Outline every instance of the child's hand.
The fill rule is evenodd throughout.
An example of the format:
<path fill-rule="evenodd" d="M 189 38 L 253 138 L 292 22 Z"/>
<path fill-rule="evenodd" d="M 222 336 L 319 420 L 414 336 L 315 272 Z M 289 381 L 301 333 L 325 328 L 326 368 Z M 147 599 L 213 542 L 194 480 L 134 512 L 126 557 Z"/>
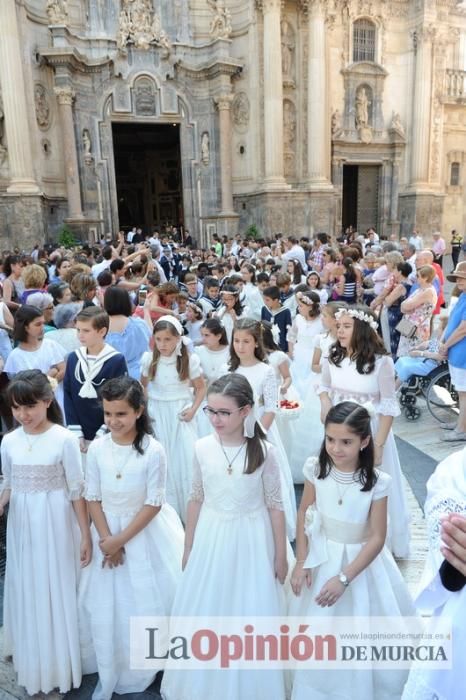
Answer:
<path fill-rule="evenodd" d="M 334 576 L 325 583 L 315 599 L 316 603 L 321 607 L 329 607 L 333 606 L 345 591 L 345 587 L 338 577 Z"/>
<path fill-rule="evenodd" d="M 81 568 L 85 567 L 90 563 L 92 556 L 92 541 L 90 535 L 81 538 L 80 551 L 80 558 Z"/>
<path fill-rule="evenodd" d="M 87 453 L 88 447 L 87 441 L 86 441 L 84 437 L 80 437 L 79 442 L 80 447 L 80 451 L 83 453 Z"/>
<path fill-rule="evenodd" d="M 111 557 L 116 554 L 119 550 L 123 548 L 122 544 L 117 535 L 110 535 L 103 538 L 99 541 L 99 546 L 103 554 Z"/>
<path fill-rule="evenodd" d="M 285 395 L 288 389 L 285 384 L 280 387 L 280 393 L 283 395 Z"/>
<path fill-rule="evenodd" d="M 275 562 L 274 567 L 275 571 L 275 575 L 278 580 L 282 585 L 284 583 L 288 572 L 288 563 L 286 558 L 277 557 L 279 558 L 275 558 Z"/>
<path fill-rule="evenodd" d="M 383 447 L 377 446 L 379 445 L 374 445 L 374 466 L 378 467 L 382 464 L 383 456 Z"/>
<path fill-rule="evenodd" d="M 303 569 L 303 563 L 296 563 L 291 578 L 291 586 L 293 591 L 296 596 L 299 596 L 301 592 L 304 581 L 309 589 L 311 585 L 312 581 L 312 573 L 310 569 Z"/>
<path fill-rule="evenodd" d="M 189 408 L 184 410 L 179 414 L 179 419 L 184 422 L 190 422 L 193 418 L 195 413 L 193 409 Z"/>
<path fill-rule="evenodd" d="M 123 565 L 124 561 L 124 556 L 125 552 L 124 548 L 120 548 L 113 556 L 104 556 L 102 563 L 102 569 L 106 566 L 111 569 Z"/>

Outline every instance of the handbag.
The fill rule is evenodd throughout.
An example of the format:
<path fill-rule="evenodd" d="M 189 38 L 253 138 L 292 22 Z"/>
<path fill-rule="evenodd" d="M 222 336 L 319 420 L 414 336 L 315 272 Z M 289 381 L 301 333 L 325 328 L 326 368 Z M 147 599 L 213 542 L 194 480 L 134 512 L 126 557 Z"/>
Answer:
<path fill-rule="evenodd" d="M 395 331 L 396 330 L 403 336 L 409 339 L 413 338 L 415 336 L 417 329 L 417 325 L 405 317 L 403 317 L 395 327 Z"/>

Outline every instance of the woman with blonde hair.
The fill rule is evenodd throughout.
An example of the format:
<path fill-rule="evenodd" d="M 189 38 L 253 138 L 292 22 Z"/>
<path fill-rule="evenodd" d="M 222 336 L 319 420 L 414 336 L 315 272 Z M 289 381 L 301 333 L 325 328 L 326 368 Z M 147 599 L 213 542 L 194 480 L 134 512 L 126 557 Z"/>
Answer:
<path fill-rule="evenodd" d="M 20 300 L 23 305 L 27 300 L 30 295 L 36 292 L 46 292 L 44 288 L 47 280 L 47 273 L 41 265 L 35 264 L 31 264 L 24 268 L 22 274 L 22 279 L 24 283 L 24 291 L 21 296 Z"/>

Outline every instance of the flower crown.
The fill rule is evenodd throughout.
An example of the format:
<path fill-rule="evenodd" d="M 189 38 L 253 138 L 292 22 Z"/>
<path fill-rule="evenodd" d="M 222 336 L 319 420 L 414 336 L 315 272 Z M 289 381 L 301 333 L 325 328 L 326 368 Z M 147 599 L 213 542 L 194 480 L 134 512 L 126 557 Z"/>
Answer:
<path fill-rule="evenodd" d="M 315 303 L 301 292 L 296 293 L 296 297 L 298 301 L 308 306 L 312 306 Z"/>
<path fill-rule="evenodd" d="M 336 312 L 335 317 L 337 320 L 346 315 L 359 320 L 368 324 L 372 329 L 372 330 L 377 331 L 378 327 L 377 321 L 369 314 L 363 311 L 349 308 L 341 308 Z"/>

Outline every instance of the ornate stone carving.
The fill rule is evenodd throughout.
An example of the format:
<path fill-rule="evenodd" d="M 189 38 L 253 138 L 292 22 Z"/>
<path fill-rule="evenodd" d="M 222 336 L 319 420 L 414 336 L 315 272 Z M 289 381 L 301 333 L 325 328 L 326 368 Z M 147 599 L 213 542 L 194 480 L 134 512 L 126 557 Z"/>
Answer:
<path fill-rule="evenodd" d="M 92 143 L 90 134 L 89 129 L 85 128 L 82 133 L 82 142 L 84 154 L 84 160 L 87 165 L 91 165 L 94 160 L 92 154 Z"/>
<path fill-rule="evenodd" d="M 67 23 L 68 17 L 68 13 L 67 0 L 47 0 L 46 10 L 50 25 L 62 25 Z"/>
<path fill-rule="evenodd" d="M 295 55 L 296 43 L 294 30 L 290 23 L 284 18 L 281 23 L 281 38 L 282 60 L 282 68 L 283 82 L 285 86 L 294 87 Z"/>
<path fill-rule="evenodd" d="M 146 50 L 154 43 L 164 49 L 164 54 L 167 58 L 171 52 L 172 48 L 171 42 L 162 28 L 159 16 L 154 12 L 152 0 L 121 0 L 121 9 L 119 19 L 119 27 L 117 39 L 117 45 L 120 52 L 126 53 L 126 47 L 129 42 L 132 42 L 136 48 Z"/>
<path fill-rule="evenodd" d="M 54 91 L 57 97 L 58 103 L 61 105 L 72 105 L 73 101 L 75 98 L 75 91 L 69 87 L 65 86 L 66 87 L 58 87 L 54 89 Z"/>
<path fill-rule="evenodd" d="M 153 81 L 150 78 L 142 77 L 137 79 L 134 88 L 135 108 L 136 114 L 143 116 L 154 116 L 156 112 L 156 108 L 155 89 Z"/>
<path fill-rule="evenodd" d="M 296 169 L 295 165 L 296 161 L 296 157 L 295 153 L 296 149 L 296 131 L 297 123 L 295 106 L 291 100 L 285 99 L 283 103 L 283 137 L 284 159 L 284 165 L 285 177 L 289 177 L 294 175 Z"/>
<path fill-rule="evenodd" d="M 238 131 L 245 131 L 249 125 L 250 113 L 250 106 L 248 97 L 245 92 L 240 92 L 235 95 L 232 105 L 232 111 L 233 123 Z"/>
<path fill-rule="evenodd" d="M 222 39 L 228 39 L 232 33 L 231 14 L 230 10 L 226 8 L 224 0 L 207 0 L 209 6 L 212 10 L 214 14 L 210 23 L 209 32 L 210 36 L 215 39 L 221 38 Z"/>
<path fill-rule="evenodd" d="M 401 121 L 401 118 L 398 112 L 393 111 L 390 127 L 390 129 L 400 136 L 400 137 L 405 138 L 405 130 Z"/>
<path fill-rule="evenodd" d="M 342 126 L 342 115 L 338 109 L 333 112 L 331 120 L 331 128 L 332 138 L 335 139 L 341 136 L 343 131 Z"/>
<path fill-rule="evenodd" d="M 225 94 L 217 96 L 213 99 L 219 111 L 220 110 L 229 110 L 231 107 L 234 98 L 234 94 Z"/>
<path fill-rule="evenodd" d="M 368 98 L 365 86 L 360 86 L 356 92 L 355 105 L 355 123 L 357 129 L 365 128 L 369 126 L 369 108 L 371 103 Z"/>
<path fill-rule="evenodd" d="M 46 130 L 50 127 L 51 115 L 51 108 L 50 106 L 46 88 L 41 84 L 37 83 L 34 88 L 34 96 L 36 119 L 38 125 L 41 130 Z"/>
<path fill-rule="evenodd" d="M 204 131 L 201 137 L 201 161 L 205 166 L 209 165 L 210 161 L 210 140 L 209 135 L 207 131 Z"/>

